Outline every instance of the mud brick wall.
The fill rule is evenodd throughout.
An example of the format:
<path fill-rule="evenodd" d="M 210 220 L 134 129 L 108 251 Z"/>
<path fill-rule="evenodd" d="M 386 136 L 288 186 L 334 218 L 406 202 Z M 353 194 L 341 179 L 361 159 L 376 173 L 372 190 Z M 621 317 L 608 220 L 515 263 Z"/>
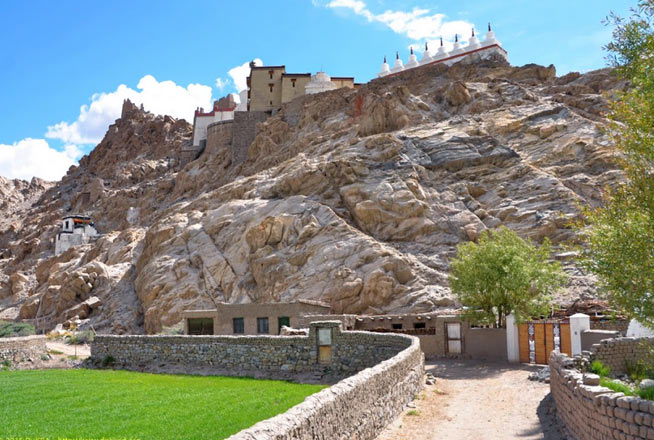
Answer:
<path fill-rule="evenodd" d="M 232 147 L 232 164 L 236 165 L 242 163 L 246 159 L 249 148 L 256 136 L 257 132 L 257 124 L 266 120 L 269 116 L 264 112 L 234 112 Z"/>
<path fill-rule="evenodd" d="M 573 437 L 578 440 L 619 440 L 654 439 L 654 402 L 634 397 L 625 396 L 621 393 L 616 393 L 606 387 L 585 385 L 583 379 L 583 374 L 574 368 L 572 359 L 563 354 L 552 352 L 549 362 L 550 374 L 550 388 L 556 404 L 558 414 Z"/>
<path fill-rule="evenodd" d="M 0 338 L 0 362 L 7 361 L 14 363 L 22 362 L 28 359 L 35 359 L 42 355 L 47 353 L 46 340 L 44 336 L 28 336 L 26 337 L 4 338 Z"/>
<path fill-rule="evenodd" d="M 606 366 L 611 367 L 611 374 L 618 375 L 626 373 L 626 363 L 647 359 L 650 350 L 654 350 L 654 337 L 644 337 L 640 338 L 628 337 L 620 338 L 606 339 L 597 344 L 592 345 L 590 349 L 591 355 L 591 360 L 599 360 Z"/>

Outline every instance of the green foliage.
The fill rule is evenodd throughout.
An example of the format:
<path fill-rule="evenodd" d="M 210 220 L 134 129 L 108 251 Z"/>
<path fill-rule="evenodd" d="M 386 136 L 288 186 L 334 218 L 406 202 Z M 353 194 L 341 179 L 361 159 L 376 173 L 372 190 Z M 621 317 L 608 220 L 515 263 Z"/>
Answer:
<path fill-rule="evenodd" d="M 550 262 L 550 245 L 547 238 L 540 247 L 522 239 L 515 232 L 503 227 L 496 230 L 488 230 L 481 234 L 478 243 L 468 242 L 458 245 L 456 258 L 451 262 L 449 280 L 451 288 L 457 294 L 459 301 L 468 308 L 465 317 L 477 323 L 494 325 L 504 328 L 506 315 L 514 313 L 518 322 L 522 321 L 531 317 L 549 313 L 551 295 L 565 283 L 567 277 L 558 262 Z"/>
<path fill-rule="evenodd" d="M 420 412 L 418 410 L 412 409 L 407 412 L 408 417 L 409 416 L 419 416 L 420 414 Z"/>
<path fill-rule="evenodd" d="M 0 321 L 0 338 L 10 337 L 29 336 L 35 334 L 35 329 L 33 325 L 26 323 L 16 323 L 12 322 Z"/>
<path fill-rule="evenodd" d="M 654 400 L 654 387 L 649 387 L 651 388 L 639 389 L 637 390 L 636 394 L 640 397 L 647 400 Z"/>
<path fill-rule="evenodd" d="M 650 379 L 654 378 L 654 372 L 651 365 L 646 362 L 642 360 L 637 361 L 633 361 L 625 360 L 625 369 L 627 374 L 631 380 L 638 383 L 644 379 Z"/>
<path fill-rule="evenodd" d="M 287 382 L 211 376 L 193 376 L 139 373 L 123 371 L 75 369 L 71 370 L 10 371 L 0 374 L 1 403 L 0 408 L 1 431 L 4 437 L 59 438 L 130 438 L 170 440 L 175 439 L 223 439 L 262 420 L 267 419 L 285 411 L 325 386 L 300 384 Z"/>
<path fill-rule="evenodd" d="M 604 387 L 608 388 L 616 392 L 620 392 L 625 394 L 625 396 L 631 396 L 635 394 L 632 388 L 620 382 L 615 381 L 607 378 L 600 378 L 600 385 Z"/>
<path fill-rule="evenodd" d="M 114 356 L 108 355 L 104 357 L 104 358 L 102 361 L 102 367 L 106 368 L 107 367 L 113 365 L 115 362 Z"/>
<path fill-rule="evenodd" d="M 610 367 L 604 366 L 602 362 L 597 360 L 592 362 L 590 369 L 591 372 L 600 376 L 601 377 L 605 377 L 609 375 L 611 370 Z"/>
<path fill-rule="evenodd" d="M 3 370 L 8 370 L 12 365 L 11 361 L 7 360 L 3 360 L 0 364 L 1 365 Z"/>
<path fill-rule="evenodd" d="M 611 121 L 610 133 L 620 153 L 620 161 L 628 181 L 623 185 L 606 193 L 605 206 L 598 208 L 589 208 L 585 210 L 586 223 L 578 226 L 591 225 L 586 232 L 587 245 L 583 254 L 583 264 L 587 269 L 596 274 L 613 304 L 644 324 L 654 327 L 654 0 L 641 0 L 628 20 L 612 14 L 607 21 L 614 25 L 613 40 L 607 47 L 609 60 L 616 69 L 616 74 L 631 85 L 626 91 L 617 93 L 611 103 Z"/>

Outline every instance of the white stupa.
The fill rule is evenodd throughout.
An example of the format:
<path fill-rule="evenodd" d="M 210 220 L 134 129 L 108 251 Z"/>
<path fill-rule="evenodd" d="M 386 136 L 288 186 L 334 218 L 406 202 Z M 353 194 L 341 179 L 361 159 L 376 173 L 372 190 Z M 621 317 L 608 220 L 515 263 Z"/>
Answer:
<path fill-rule="evenodd" d="M 422 59 L 421 57 L 420 64 L 422 65 L 426 64 L 432 61 L 432 59 L 431 54 L 428 47 L 428 43 L 426 41 L 425 45 L 425 49 L 423 52 Z"/>
<path fill-rule="evenodd" d="M 310 81 L 305 87 L 305 94 L 314 94 L 332 90 L 334 90 L 338 87 L 331 80 L 330 76 L 321 71 L 312 76 Z"/>
<path fill-rule="evenodd" d="M 402 71 L 404 70 L 404 66 L 402 61 L 399 57 L 399 52 L 396 52 L 396 59 L 393 67 L 391 70 L 391 72 L 395 73 L 396 72 Z"/>
<path fill-rule="evenodd" d="M 387 75 L 391 73 L 390 67 L 388 63 L 387 62 L 386 56 L 384 56 L 383 63 L 381 67 L 381 69 L 377 76 L 379 78 L 380 78 Z"/>
<path fill-rule="evenodd" d="M 481 48 L 481 44 L 475 34 L 474 27 L 472 30 L 472 35 L 470 39 L 468 44 L 465 49 L 467 51 L 475 50 Z"/>
<path fill-rule="evenodd" d="M 438 51 L 433 55 L 432 59 L 435 60 L 442 59 L 447 57 L 447 52 L 444 46 L 442 36 L 440 39 L 440 45 Z"/>
<path fill-rule="evenodd" d="M 455 34 L 455 40 L 452 51 L 448 54 L 451 56 L 456 55 L 464 51 L 463 50 L 461 43 L 458 40 L 458 34 Z"/>
<path fill-rule="evenodd" d="M 491 25 L 492 24 L 488 23 L 488 31 L 486 34 L 485 39 L 482 44 L 483 48 L 484 47 L 496 44 L 500 45 L 499 41 L 497 40 L 496 40 L 494 32 L 492 30 Z"/>
<path fill-rule="evenodd" d="M 413 50 L 412 46 L 410 49 L 410 53 L 409 60 L 405 66 L 406 70 L 407 69 L 413 68 L 419 66 L 419 64 L 416 56 L 413 51 Z"/>

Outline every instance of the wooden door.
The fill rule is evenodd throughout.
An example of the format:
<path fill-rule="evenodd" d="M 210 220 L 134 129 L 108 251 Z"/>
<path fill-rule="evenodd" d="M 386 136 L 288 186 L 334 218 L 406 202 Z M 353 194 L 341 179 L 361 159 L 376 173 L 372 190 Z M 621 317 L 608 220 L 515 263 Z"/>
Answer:
<path fill-rule="evenodd" d="M 560 351 L 571 357 L 571 344 L 570 327 L 569 323 L 560 323 L 560 346 L 561 344 Z"/>
<path fill-rule="evenodd" d="M 528 326 L 525 322 L 519 325 L 519 341 L 520 363 L 530 363 L 530 356 Z"/>
<path fill-rule="evenodd" d="M 535 353 L 535 364 L 547 364 L 547 358 L 546 347 L 545 338 L 546 340 L 545 323 L 534 323 L 534 331 Z"/>
<path fill-rule="evenodd" d="M 458 354 L 462 353 L 461 323 L 455 322 L 446 323 L 447 329 L 446 333 L 447 335 L 447 349 L 448 353 L 454 354 Z"/>

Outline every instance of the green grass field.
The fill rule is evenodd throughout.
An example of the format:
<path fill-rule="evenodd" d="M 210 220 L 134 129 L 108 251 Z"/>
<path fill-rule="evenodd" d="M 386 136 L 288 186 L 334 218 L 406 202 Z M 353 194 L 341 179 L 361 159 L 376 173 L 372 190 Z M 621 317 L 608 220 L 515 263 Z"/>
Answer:
<path fill-rule="evenodd" d="M 83 370 L 0 371 L 0 437 L 24 437 L 108 439 L 223 439 L 258 422 L 283 412 L 325 387 L 321 385 L 305 385 L 286 382 L 211 376 L 207 377 L 195 376 L 151 374 L 121 371 Z"/>

